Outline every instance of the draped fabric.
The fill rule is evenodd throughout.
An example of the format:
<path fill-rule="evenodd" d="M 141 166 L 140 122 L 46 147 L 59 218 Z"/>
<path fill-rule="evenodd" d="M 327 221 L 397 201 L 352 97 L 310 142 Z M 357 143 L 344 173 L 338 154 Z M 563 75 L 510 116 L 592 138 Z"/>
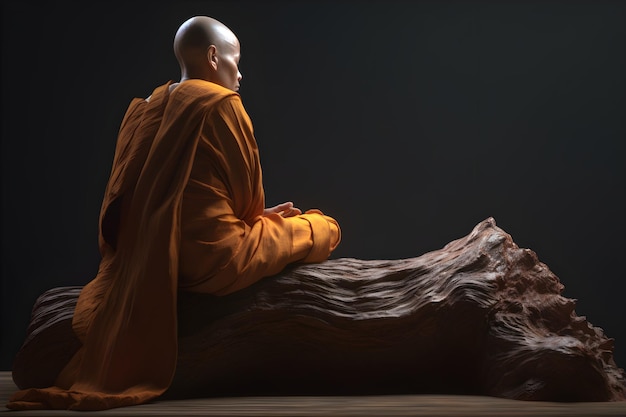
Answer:
<path fill-rule="evenodd" d="M 326 259 L 340 241 L 340 230 L 335 220 L 315 210 L 294 218 L 283 218 L 277 214 L 263 216 L 264 197 L 258 152 L 250 120 L 237 93 L 202 80 L 188 80 L 176 86 L 169 82 L 155 89 L 148 99 L 135 99 L 131 102 L 120 127 L 111 174 L 106 188 L 100 215 L 99 245 L 102 257 L 97 276 L 81 291 L 74 314 L 73 329 L 83 345 L 62 371 L 53 387 L 24 389 L 14 393 L 6 407 L 13 409 L 52 409 L 97 410 L 144 403 L 157 397 L 167 389 L 175 372 L 177 353 L 177 292 L 179 285 L 191 291 L 226 294 L 245 287 L 264 277 L 277 273 L 291 261 L 318 262 Z"/>

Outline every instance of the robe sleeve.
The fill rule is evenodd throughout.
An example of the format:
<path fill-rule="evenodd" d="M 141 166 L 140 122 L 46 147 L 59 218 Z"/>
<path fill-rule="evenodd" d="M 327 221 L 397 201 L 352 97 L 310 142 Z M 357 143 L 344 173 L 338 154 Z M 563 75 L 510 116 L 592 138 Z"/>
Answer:
<path fill-rule="evenodd" d="M 276 274 L 289 264 L 295 262 L 320 262 L 328 258 L 339 242 L 341 233 L 337 221 L 318 210 L 311 210 L 300 216 L 285 218 L 277 214 L 263 215 L 265 203 L 259 155 L 250 120 L 244 109 L 238 96 L 232 96 L 220 103 L 207 118 L 189 182 L 183 197 L 181 220 L 181 259 L 179 285 L 182 289 L 219 295 L 224 295 L 247 287 L 264 277 Z"/>

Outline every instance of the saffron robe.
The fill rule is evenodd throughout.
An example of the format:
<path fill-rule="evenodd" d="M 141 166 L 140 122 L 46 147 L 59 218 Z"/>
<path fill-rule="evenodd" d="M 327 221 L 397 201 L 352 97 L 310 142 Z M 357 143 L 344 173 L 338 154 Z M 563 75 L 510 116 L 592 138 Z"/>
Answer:
<path fill-rule="evenodd" d="M 200 80 L 187 80 L 172 88 L 171 82 L 156 88 L 148 99 L 135 99 L 131 102 L 120 127 L 111 174 L 105 193 L 100 215 L 99 245 L 102 256 L 97 276 L 84 287 L 79 297 L 73 320 L 73 329 L 83 345 L 59 375 L 54 387 L 25 389 L 14 393 L 6 407 L 13 409 L 52 409 L 97 410 L 144 403 L 157 397 L 169 387 L 175 370 L 177 354 L 177 288 L 223 295 L 248 286 L 262 278 L 277 273 L 291 262 L 320 262 L 327 258 L 340 241 L 340 230 L 336 221 L 315 209 L 299 216 L 284 218 L 277 214 L 263 215 L 265 201 L 259 155 L 251 123 L 238 94 L 212 83 Z"/>

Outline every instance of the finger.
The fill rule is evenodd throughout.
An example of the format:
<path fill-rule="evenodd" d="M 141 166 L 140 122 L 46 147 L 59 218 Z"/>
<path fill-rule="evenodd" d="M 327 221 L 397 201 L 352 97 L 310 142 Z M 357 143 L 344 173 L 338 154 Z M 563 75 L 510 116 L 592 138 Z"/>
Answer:
<path fill-rule="evenodd" d="M 276 206 L 276 211 L 284 211 L 286 212 L 292 209 L 293 205 L 293 202 L 285 202 Z"/>

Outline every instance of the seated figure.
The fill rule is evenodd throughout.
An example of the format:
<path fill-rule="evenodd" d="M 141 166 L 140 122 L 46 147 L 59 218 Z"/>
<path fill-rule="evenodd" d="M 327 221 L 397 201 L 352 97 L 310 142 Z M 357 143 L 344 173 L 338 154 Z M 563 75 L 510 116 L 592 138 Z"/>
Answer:
<path fill-rule="evenodd" d="M 288 265 L 297 262 L 319 262 L 326 259 L 340 242 L 340 228 L 335 220 L 315 208 L 304 213 L 290 202 L 266 209 L 259 154 L 251 122 L 237 93 L 242 76 L 238 69 L 240 46 L 237 37 L 224 25 L 211 17 L 195 16 L 180 25 L 174 39 L 174 51 L 182 69 L 180 82 L 161 85 L 146 99 L 135 99 L 130 103 L 120 127 L 111 174 L 105 193 L 100 216 L 100 249 L 102 257 L 97 275 L 81 292 L 73 316 L 73 329 L 82 346 L 63 369 L 51 388 L 16 393 L 9 403 L 9 408 L 41 408 L 100 409 L 143 402 L 162 394 L 170 384 L 176 364 L 177 345 L 176 298 L 178 289 L 217 295 L 225 295 L 247 287 L 264 277 L 276 274 Z"/>

